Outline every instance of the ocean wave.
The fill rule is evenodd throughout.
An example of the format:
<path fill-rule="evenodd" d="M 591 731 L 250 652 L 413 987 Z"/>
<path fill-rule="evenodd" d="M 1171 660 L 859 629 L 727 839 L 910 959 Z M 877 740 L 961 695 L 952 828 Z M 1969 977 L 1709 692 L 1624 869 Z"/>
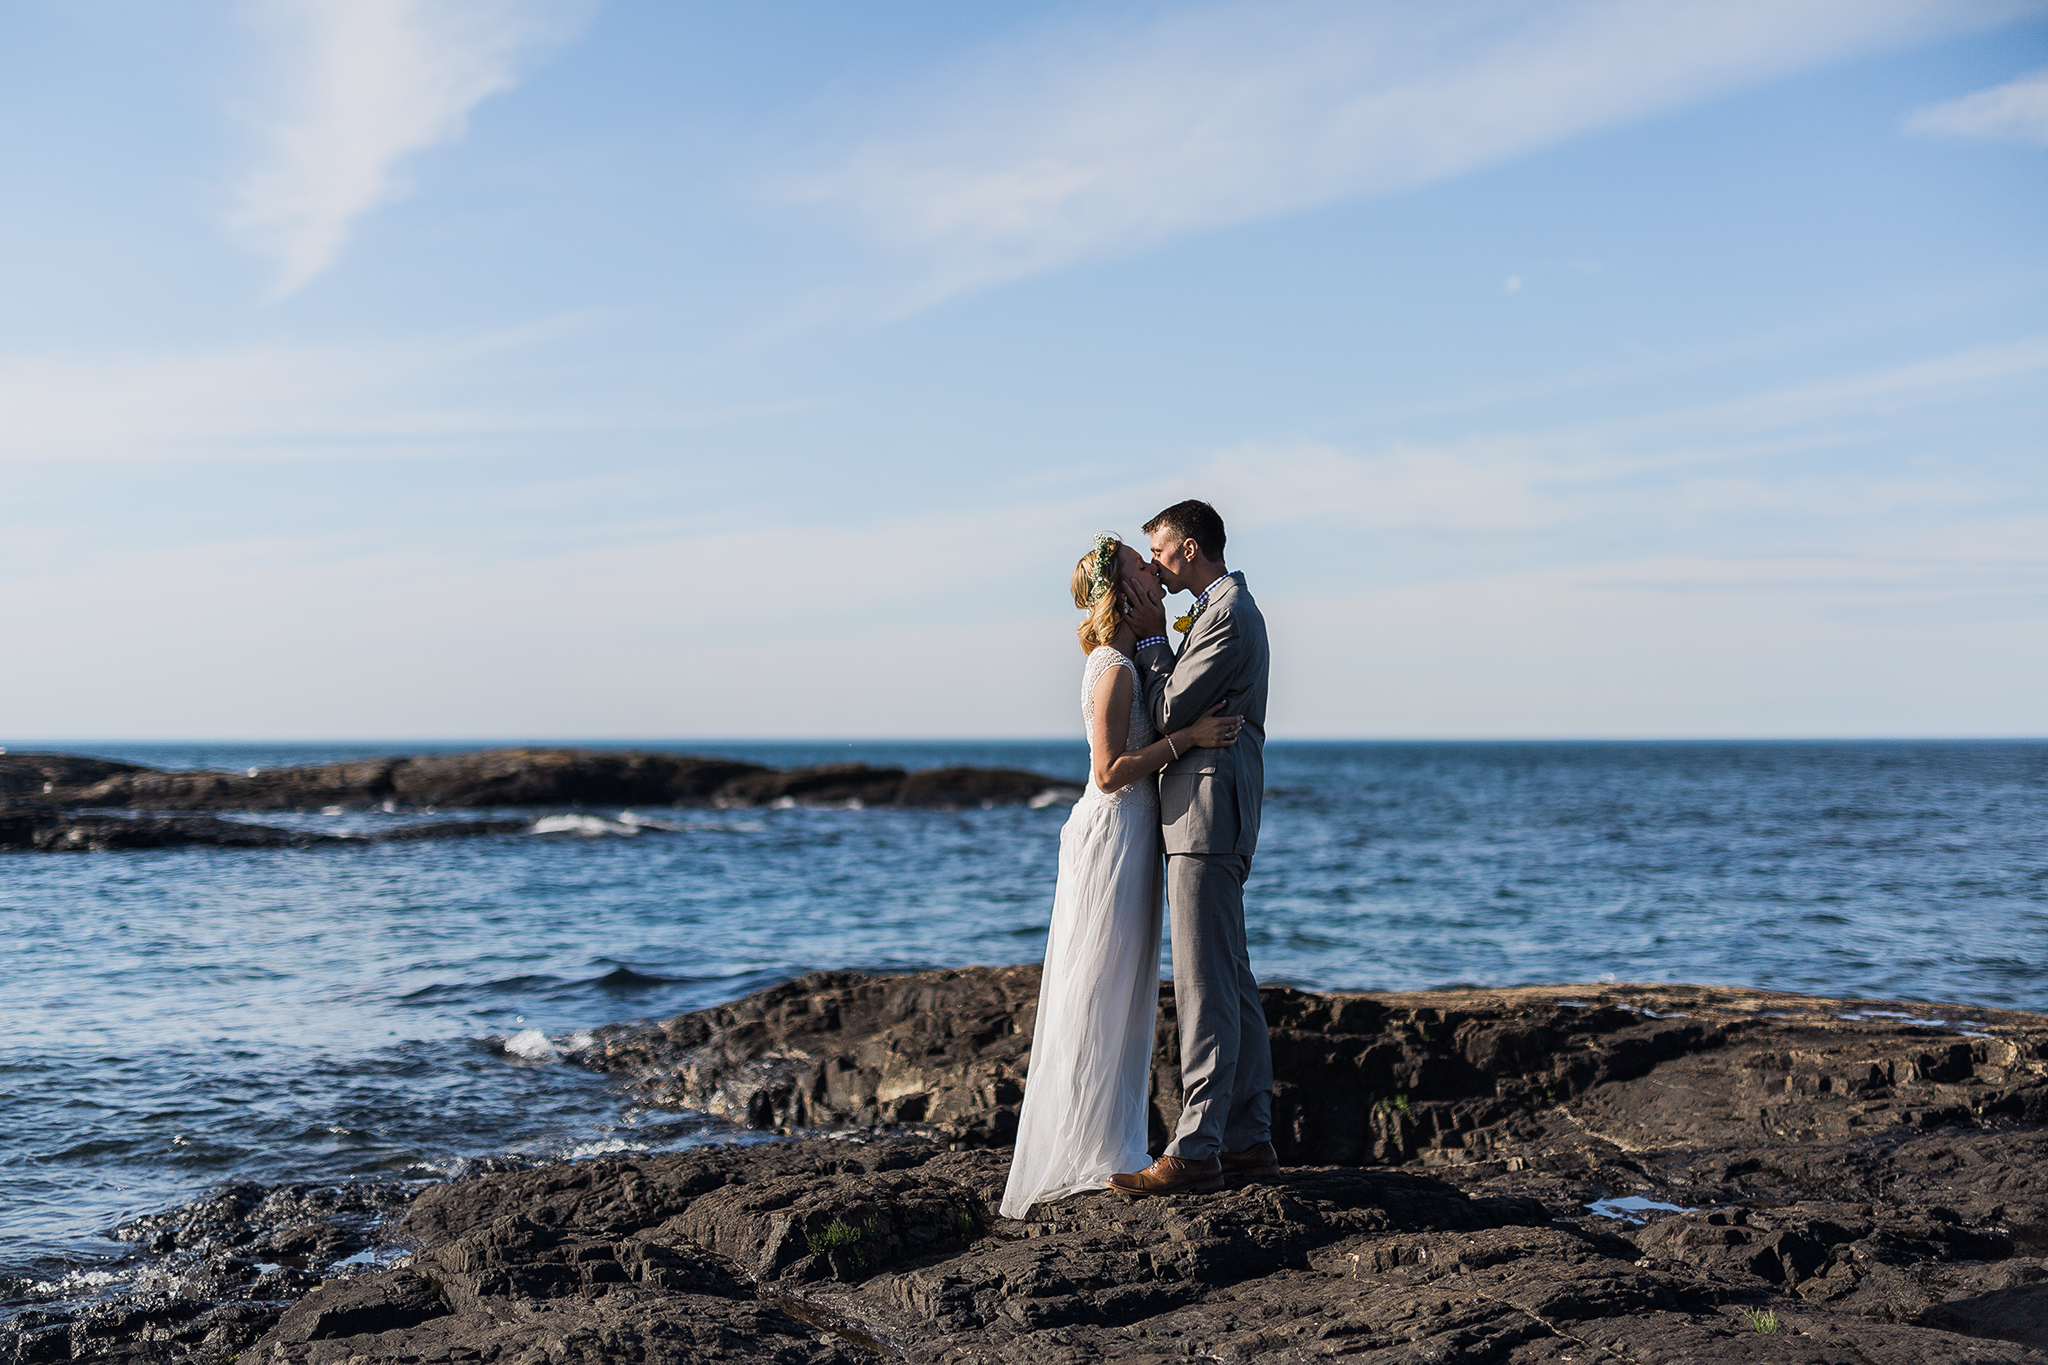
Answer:
<path fill-rule="evenodd" d="M 551 1037 L 540 1029 L 529 1027 L 502 1038 L 493 1037 L 488 1041 L 501 1053 L 527 1062 L 543 1064 L 558 1062 L 567 1056 L 588 1050 L 596 1044 L 596 1034 L 580 1029 Z"/>
<path fill-rule="evenodd" d="M 569 835 L 588 838 L 611 836 L 633 837 L 639 835 L 648 827 L 638 822 L 630 822 L 583 814 L 564 814 L 544 817 L 533 822 L 526 832 L 535 835 Z"/>
<path fill-rule="evenodd" d="M 649 1143 L 631 1141 L 615 1136 L 576 1143 L 567 1148 L 563 1153 L 564 1159 L 574 1161 L 600 1156 L 652 1151 Z"/>
<path fill-rule="evenodd" d="M 539 1063 L 550 1063 L 560 1060 L 561 1052 L 543 1031 L 536 1028 L 528 1028 L 496 1041 L 499 1050 L 505 1054 L 528 1062 Z"/>
<path fill-rule="evenodd" d="M 579 812 L 550 815 L 535 820 L 525 832 L 534 835 L 566 835 L 583 838 L 634 837 L 644 833 L 722 833 L 761 828 L 757 825 L 740 826 L 660 819 L 623 809 L 614 817 Z"/>
<path fill-rule="evenodd" d="M 113 1272 L 101 1270 L 74 1270 L 54 1279 L 35 1280 L 26 1284 L 24 1294 L 38 1296 L 56 1295 L 71 1297 L 98 1291 L 131 1279 L 134 1272 Z"/>
<path fill-rule="evenodd" d="M 398 997 L 401 1002 L 413 1005 L 459 1002 L 504 995 L 529 995 L 552 999 L 569 999 L 595 990 L 611 996 L 728 978 L 722 976 L 664 975 L 639 971 L 621 963 L 599 975 L 582 979 L 543 974 L 533 974 L 475 982 L 444 982 L 427 985 Z"/>
<path fill-rule="evenodd" d="M 551 989 L 573 983 L 565 978 L 538 974 L 496 979 L 479 983 L 456 982 L 431 984 L 398 997 L 401 1001 L 426 1002 L 465 998 L 483 994 L 518 994 Z"/>

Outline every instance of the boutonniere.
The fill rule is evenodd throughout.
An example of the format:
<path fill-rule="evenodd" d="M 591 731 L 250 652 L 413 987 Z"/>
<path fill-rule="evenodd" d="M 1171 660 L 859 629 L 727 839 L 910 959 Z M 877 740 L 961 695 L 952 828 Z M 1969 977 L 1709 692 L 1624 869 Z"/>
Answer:
<path fill-rule="evenodd" d="M 1174 623 L 1174 628 L 1185 636 L 1191 629 L 1193 624 L 1202 613 L 1206 606 L 1206 602 L 1198 600 L 1191 610 L 1177 619 Z"/>

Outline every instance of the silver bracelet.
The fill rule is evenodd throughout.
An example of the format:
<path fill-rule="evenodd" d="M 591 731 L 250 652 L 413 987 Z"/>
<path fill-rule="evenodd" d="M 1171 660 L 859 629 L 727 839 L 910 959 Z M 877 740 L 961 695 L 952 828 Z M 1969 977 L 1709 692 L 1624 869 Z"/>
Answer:
<path fill-rule="evenodd" d="M 1170 751 L 1173 755 L 1174 760 L 1177 761 L 1178 757 L 1177 747 L 1173 743 L 1172 737 L 1169 735 L 1165 737 L 1169 745 Z"/>

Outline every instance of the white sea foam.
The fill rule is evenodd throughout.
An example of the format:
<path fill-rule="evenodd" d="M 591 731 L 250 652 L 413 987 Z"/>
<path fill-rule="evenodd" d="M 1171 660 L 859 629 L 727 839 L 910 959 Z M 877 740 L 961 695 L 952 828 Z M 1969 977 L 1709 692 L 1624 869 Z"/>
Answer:
<path fill-rule="evenodd" d="M 543 817 L 532 824 L 526 832 L 538 835 L 567 834 L 583 837 L 600 837 L 609 835 L 636 836 L 642 832 L 641 824 L 584 814 L 567 814 Z"/>
<path fill-rule="evenodd" d="M 71 1271 L 56 1279 L 37 1281 L 28 1286 L 29 1292 L 35 1294 L 51 1294 L 74 1295 L 98 1290 L 120 1282 L 126 1277 L 121 1274 L 105 1271 Z"/>
<path fill-rule="evenodd" d="M 640 829 L 667 832 L 679 832 L 691 827 L 682 824 L 654 819 L 628 810 L 621 812 L 617 818 L 619 823 Z"/>
<path fill-rule="evenodd" d="M 573 1161 L 592 1157 L 633 1152 L 643 1152 L 651 1150 L 648 1144 L 641 1142 L 633 1142 L 615 1136 L 608 1138 L 578 1143 L 570 1147 L 565 1154 L 566 1159 Z"/>
<path fill-rule="evenodd" d="M 1042 809 L 1060 804 L 1072 805 L 1078 801 L 1081 794 L 1079 789 L 1061 786 L 1047 788 L 1030 798 L 1028 805 L 1031 809 Z"/>
<path fill-rule="evenodd" d="M 503 1040 L 501 1047 L 506 1054 L 533 1062 L 551 1062 L 559 1059 L 561 1053 L 539 1028 L 527 1028 Z"/>

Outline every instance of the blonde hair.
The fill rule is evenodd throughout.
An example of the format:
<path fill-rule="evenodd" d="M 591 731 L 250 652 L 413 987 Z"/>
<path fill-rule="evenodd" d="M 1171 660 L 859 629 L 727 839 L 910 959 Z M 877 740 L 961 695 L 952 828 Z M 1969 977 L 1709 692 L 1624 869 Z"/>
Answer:
<path fill-rule="evenodd" d="M 1086 654 L 1111 642 L 1124 625 L 1127 611 L 1122 592 L 1122 542 L 1113 536 L 1099 536 L 1095 547 L 1081 557 L 1074 569 L 1071 584 L 1075 606 L 1088 613 L 1077 629 L 1081 649 Z"/>

